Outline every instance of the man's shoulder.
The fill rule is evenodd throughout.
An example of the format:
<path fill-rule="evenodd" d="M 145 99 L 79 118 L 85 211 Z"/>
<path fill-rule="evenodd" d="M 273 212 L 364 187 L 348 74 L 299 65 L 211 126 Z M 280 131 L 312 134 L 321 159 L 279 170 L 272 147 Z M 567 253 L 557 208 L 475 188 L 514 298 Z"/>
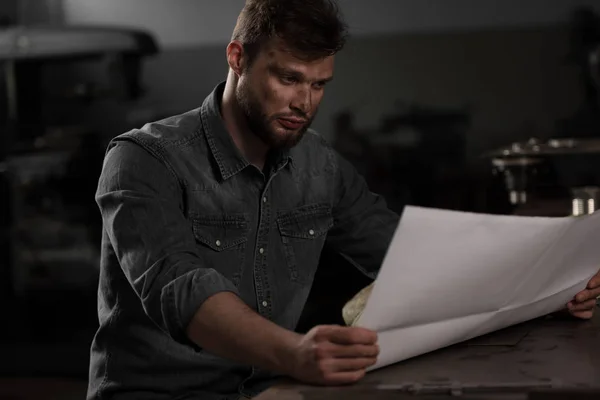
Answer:
<path fill-rule="evenodd" d="M 128 141 L 133 142 L 153 152 L 157 151 L 160 152 L 179 147 L 184 146 L 197 139 L 202 136 L 202 127 L 200 115 L 200 108 L 145 124 L 143 127 L 131 130 L 113 138 L 111 142 Z"/>
<path fill-rule="evenodd" d="M 314 129 L 308 129 L 305 135 L 295 148 L 292 149 L 291 154 L 294 162 L 314 171 L 330 171 L 336 168 L 336 162 L 335 151 L 327 139 Z"/>
<path fill-rule="evenodd" d="M 320 153 L 328 153 L 332 151 L 332 147 L 328 140 L 324 137 L 317 131 L 311 128 L 307 130 L 307 131 L 302 139 L 298 144 L 295 149 L 296 151 L 304 154 L 316 151 Z"/>

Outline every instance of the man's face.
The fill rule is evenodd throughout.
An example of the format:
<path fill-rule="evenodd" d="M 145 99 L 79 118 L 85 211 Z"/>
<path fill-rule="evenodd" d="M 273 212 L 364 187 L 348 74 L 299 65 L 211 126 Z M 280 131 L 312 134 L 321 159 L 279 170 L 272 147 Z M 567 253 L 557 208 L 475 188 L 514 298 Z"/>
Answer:
<path fill-rule="evenodd" d="M 237 100 L 246 118 L 250 130 L 272 149 L 283 149 L 290 148 L 297 144 L 311 124 L 316 114 L 324 93 L 324 86 L 332 78 L 334 62 L 333 56 L 310 61 L 303 61 L 287 51 L 281 41 L 273 40 L 270 44 L 264 47 L 240 76 L 236 94 Z"/>

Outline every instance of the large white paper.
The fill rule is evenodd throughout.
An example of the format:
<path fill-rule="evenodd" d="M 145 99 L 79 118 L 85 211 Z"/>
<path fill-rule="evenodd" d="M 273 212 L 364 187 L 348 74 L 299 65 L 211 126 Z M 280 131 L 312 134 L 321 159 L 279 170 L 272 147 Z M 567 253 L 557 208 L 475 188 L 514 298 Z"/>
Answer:
<path fill-rule="evenodd" d="M 600 268 L 600 213 L 577 217 L 552 218 L 491 215 L 412 207 L 405 209 L 365 308 L 356 325 L 375 330 L 379 333 L 380 355 L 377 364 L 369 369 L 375 369 L 503 328 L 560 310 L 581 290 Z"/>

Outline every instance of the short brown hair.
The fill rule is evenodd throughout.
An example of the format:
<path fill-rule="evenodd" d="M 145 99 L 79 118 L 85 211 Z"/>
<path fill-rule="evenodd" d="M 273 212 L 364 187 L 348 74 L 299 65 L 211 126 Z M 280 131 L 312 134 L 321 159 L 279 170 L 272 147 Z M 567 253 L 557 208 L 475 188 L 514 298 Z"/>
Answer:
<path fill-rule="evenodd" d="M 245 5 L 239 16 L 231 39 L 241 42 L 251 62 L 268 40 L 274 38 L 281 38 L 286 46 L 300 57 L 308 60 L 312 60 L 333 55 L 342 49 L 345 43 L 347 35 L 347 26 L 343 20 L 338 6 L 334 0 L 247 0 Z"/>

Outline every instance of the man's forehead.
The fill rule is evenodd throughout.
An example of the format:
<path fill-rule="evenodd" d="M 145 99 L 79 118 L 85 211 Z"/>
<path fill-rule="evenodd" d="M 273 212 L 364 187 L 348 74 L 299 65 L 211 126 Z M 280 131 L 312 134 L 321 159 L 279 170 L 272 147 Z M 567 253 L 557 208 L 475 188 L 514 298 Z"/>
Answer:
<path fill-rule="evenodd" d="M 264 53 L 268 62 L 275 62 L 302 65 L 321 64 L 328 61 L 333 61 L 334 56 L 329 56 L 312 59 L 308 59 L 301 53 L 286 43 L 280 38 L 271 38 L 266 44 L 264 48 Z"/>
<path fill-rule="evenodd" d="M 291 46 L 282 39 L 283 38 L 275 37 L 267 40 L 264 44 L 264 51 L 268 57 L 274 57 L 281 54 L 288 54 L 290 55 L 294 53 L 293 46 Z"/>

